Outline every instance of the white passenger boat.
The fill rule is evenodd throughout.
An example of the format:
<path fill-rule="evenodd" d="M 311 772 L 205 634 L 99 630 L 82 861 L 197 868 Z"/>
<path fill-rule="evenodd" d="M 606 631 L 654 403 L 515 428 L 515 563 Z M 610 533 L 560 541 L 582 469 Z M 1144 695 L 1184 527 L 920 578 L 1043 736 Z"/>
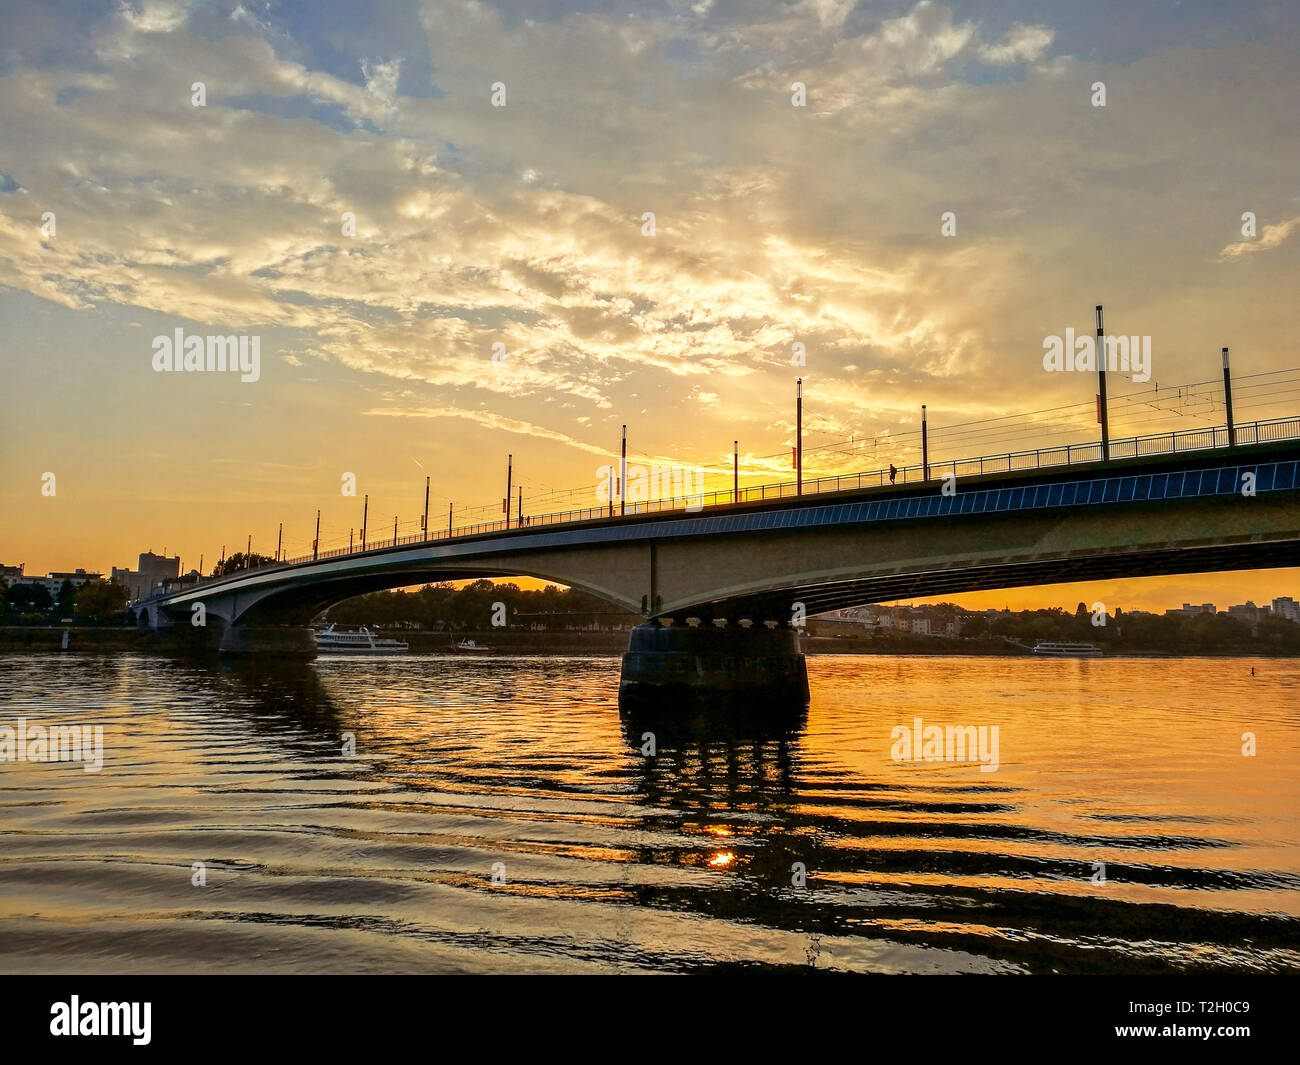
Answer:
<path fill-rule="evenodd" d="M 1031 650 L 1034 655 L 1050 657 L 1103 657 L 1103 650 L 1092 644 L 1081 642 L 1052 642 L 1039 640 Z"/>
<path fill-rule="evenodd" d="M 331 623 L 327 628 L 316 632 L 317 649 L 321 652 L 366 653 L 382 654 L 387 653 L 402 653 L 409 649 L 409 643 L 393 639 L 378 637 L 363 626 L 355 632 L 337 631 Z"/>

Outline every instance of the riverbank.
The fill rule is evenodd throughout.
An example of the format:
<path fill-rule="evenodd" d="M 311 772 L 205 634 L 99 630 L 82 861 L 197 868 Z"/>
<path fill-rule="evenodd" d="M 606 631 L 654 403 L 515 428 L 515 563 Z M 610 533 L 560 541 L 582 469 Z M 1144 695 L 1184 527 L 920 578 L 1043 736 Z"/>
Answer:
<path fill-rule="evenodd" d="M 452 636 L 444 632 L 393 630 L 376 633 L 408 642 L 413 653 L 434 653 L 449 652 L 451 643 L 467 638 L 478 644 L 491 647 L 498 653 L 517 655 L 620 655 L 628 649 L 628 631 L 562 631 L 544 632 L 525 630 L 498 629 L 493 631 Z"/>
<path fill-rule="evenodd" d="M 0 627 L 0 653 L 109 653 L 125 651 L 165 654 L 191 653 L 193 645 L 183 642 L 192 635 L 187 629 L 157 632 L 137 628 L 60 626 L 38 627 Z M 996 638 L 967 638 L 890 633 L 859 636 L 814 636 L 805 634 L 800 641 L 803 652 L 809 655 L 840 655 L 1025 657 L 1032 654 L 1031 648 Z M 628 647 L 628 631 L 545 632 L 507 629 L 467 635 L 500 654 L 530 656 L 621 656 Z M 1161 650 L 1134 648 L 1106 648 L 1104 657 L 1176 658 L 1181 657 L 1288 657 L 1253 648 L 1210 650 L 1182 656 Z M 376 634 L 407 641 L 412 653 L 433 654 L 449 652 L 452 639 L 447 633 L 399 630 L 375 630 Z M 68 635 L 67 646 L 62 645 L 65 631 Z"/>
<path fill-rule="evenodd" d="M 192 646 L 184 642 L 193 634 L 186 629 L 155 632 L 147 629 L 115 627 L 39 626 L 0 627 L 0 652 L 69 653 L 106 653 L 124 651 L 147 653 L 171 653 L 188 652 Z M 625 631 L 595 632 L 548 632 L 497 630 L 492 632 L 469 634 L 469 638 L 507 655 L 621 655 L 627 648 L 629 634 Z M 446 633 L 397 630 L 387 631 L 375 630 L 376 634 L 406 641 L 414 653 L 436 653 L 448 651 L 452 638 Z M 64 648 L 64 632 L 68 643 Z"/>
<path fill-rule="evenodd" d="M 63 633 L 68 633 L 68 651 L 97 652 L 120 651 L 124 650 L 145 651 L 158 649 L 158 635 L 146 630 L 120 627 L 102 628 L 67 626 L 12 626 L 0 628 L 0 651 L 59 652 L 63 650 Z"/>
<path fill-rule="evenodd" d="M 1003 656 L 1017 657 L 1031 654 L 1030 649 L 996 638 L 975 638 L 967 639 L 937 636 L 915 636 L 908 634 L 883 634 L 871 636 L 814 636 L 805 634 L 799 643 L 805 654 L 930 655 Z"/>

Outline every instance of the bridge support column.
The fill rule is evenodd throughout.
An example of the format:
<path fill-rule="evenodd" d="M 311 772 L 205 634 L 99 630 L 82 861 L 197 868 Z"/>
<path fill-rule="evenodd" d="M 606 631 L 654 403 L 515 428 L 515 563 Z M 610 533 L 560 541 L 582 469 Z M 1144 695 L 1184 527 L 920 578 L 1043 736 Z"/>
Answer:
<path fill-rule="evenodd" d="M 797 633 L 790 628 L 770 629 L 763 627 L 666 626 L 653 622 L 634 627 L 622 662 L 620 704 L 670 708 L 667 704 L 691 703 L 719 699 L 733 703 L 806 707 L 810 699 L 804 655 L 800 652 Z"/>
<path fill-rule="evenodd" d="M 257 626 L 233 625 L 225 628 L 221 635 L 219 649 L 222 655 L 259 656 L 270 658 L 314 659 L 318 651 L 313 631 L 307 627 L 285 626 Z"/>

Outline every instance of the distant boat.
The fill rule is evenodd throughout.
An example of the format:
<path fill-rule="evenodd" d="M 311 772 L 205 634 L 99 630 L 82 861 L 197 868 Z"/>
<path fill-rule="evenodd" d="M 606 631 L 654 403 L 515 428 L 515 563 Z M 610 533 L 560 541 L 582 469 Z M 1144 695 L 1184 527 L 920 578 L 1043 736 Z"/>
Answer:
<path fill-rule="evenodd" d="M 1092 644 L 1081 642 L 1052 642 L 1039 640 L 1031 650 L 1034 655 L 1049 657 L 1102 657 L 1103 653 L 1101 649 Z"/>
<path fill-rule="evenodd" d="M 450 650 L 457 653 L 491 653 L 495 651 L 495 647 L 477 644 L 473 639 L 462 639 L 461 643 L 451 643 Z"/>
<path fill-rule="evenodd" d="M 336 631 L 334 625 L 330 624 L 327 629 L 316 631 L 317 650 L 321 652 L 350 653 L 401 653 L 410 649 L 407 642 L 378 637 L 362 625 L 356 632 Z"/>

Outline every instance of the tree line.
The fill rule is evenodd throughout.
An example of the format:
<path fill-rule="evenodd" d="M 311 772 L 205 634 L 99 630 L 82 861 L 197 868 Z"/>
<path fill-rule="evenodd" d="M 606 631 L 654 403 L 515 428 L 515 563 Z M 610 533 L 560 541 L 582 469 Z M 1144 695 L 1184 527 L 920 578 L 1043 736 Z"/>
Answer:
<path fill-rule="evenodd" d="M 9 584 L 0 582 L 0 620 L 8 624 L 36 625 L 57 624 L 68 618 L 91 624 L 114 622 L 130 623 L 130 614 L 124 610 L 129 599 L 129 590 L 120 583 L 110 580 L 86 581 L 78 587 L 65 578 L 57 594 L 52 594 L 46 586 L 21 583 Z"/>
<path fill-rule="evenodd" d="M 510 627 L 530 627 L 545 630 L 567 630 L 588 628 L 597 623 L 603 626 L 634 624 L 640 619 L 584 592 L 550 585 L 536 590 L 522 589 L 514 582 L 502 584 L 480 579 L 458 589 L 449 583 L 431 584 L 414 591 L 383 591 L 360 596 L 329 607 L 326 617 L 341 626 L 397 627 L 408 626 L 434 630 L 483 631 L 494 629 L 493 618 L 503 618 Z"/>
<path fill-rule="evenodd" d="M 988 635 L 1005 637 L 1032 645 L 1035 641 L 1090 642 L 1106 650 L 1145 650 L 1186 654 L 1226 652 L 1252 652 L 1268 654 L 1300 654 L 1300 624 L 1267 614 L 1253 624 L 1226 614 L 1155 615 L 1124 613 L 1121 607 L 1105 615 L 1105 625 L 1093 624 L 1093 613 L 1081 601 L 1072 615 L 1062 607 L 1021 611 L 995 615 L 970 614 L 950 603 L 920 609 L 934 622 L 961 618 L 961 635 L 975 637 Z"/>

